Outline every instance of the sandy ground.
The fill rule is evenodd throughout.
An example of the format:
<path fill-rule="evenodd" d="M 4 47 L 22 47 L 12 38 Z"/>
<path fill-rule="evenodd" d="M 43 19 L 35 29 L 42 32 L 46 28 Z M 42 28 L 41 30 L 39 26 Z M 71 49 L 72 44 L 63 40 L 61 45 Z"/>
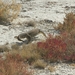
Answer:
<path fill-rule="evenodd" d="M 31 1 L 23 0 L 15 0 L 18 2 L 16 3 L 21 3 L 22 7 L 20 12 L 18 18 L 12 21 L 14 22 L 10 23 L 12 24 L 7 26 L 1 25 L 0 26 L 0 45 L 3 45 L 7 43 L 10 44 L 18 42 L 20 43 L 20 41 L 16 40 L 14 37 L 14 36 L 24 32 L 26 32 L 30 30 L 35 29 L 33 28 L 35 27 L 26 27 L 26 23 L 27 21 L 31 21 L 31 20 L 36 22 L 36 26 L 35 28 L 39 28 L 40 29 L 47 35 L 49 34 L 47 33 L 49 33 L 53 34 L 58 33 L 54 31 L 53 26 L 60 22 L 63 22 L 63 20 L 65 16 L 65 14 L 69 12 L 74 12 L 75 14 L 75 0 L 29 0 Z M 74 68 L 69 66 L 70 65 L 64 64 L 59 64 L 57 65 L 58 67 L 56 71 L 52 73 L 47 70 L 39 70 L 34 74 L 37 75 L 75 75 L 75 66 Z M 40 34 L 35 37 L 39 38 L 35 41 L 34 39 L 33 43 L 34 42 L 46 39 L 43 35 Z M 5 0 L 3 1 L 10 2 L 11 2 L 11 0 Z"/>
<path fill-rule="evenodd" d="M 53 26 L 59 22 L 63 22 L 63 18 L 65 17 L 65 13 L 71 12 L 71 11 L 75 13 L 75 5 L 74 7 L 75 0 L 59 0 L 61 1 L 57 0 L 29 0 L 31 1 L 23 0 L 16 0 L 17 3 L 21 3 L 22 7 L 18 17 L 17 19 L 13 19 L 15 20 L 11 23 L 13 24 L 9 26 L 0 25 L 0 44 L 2 45 L 7 43 L 11 44 L 10 43 L 18 42 L 14 37 L 14 36 L 24 32 L 26 32 L 32 29 L 34 29 L 34 27 L 27 27 L 25 26 L 25 22 L 32 20 L 36 22 L 36 28 L 38 28 L 45 32 L 47 35 L 47 33 L 51 33 L 55 32 L 50 29 L 53 29 Z M 6 0 L 3 1 L 10 2 L 12 1 L 10 0 L 6 1 Z M 39 37 L 42 37 L 44 39 L 43 37 L 39 35 Z"/>

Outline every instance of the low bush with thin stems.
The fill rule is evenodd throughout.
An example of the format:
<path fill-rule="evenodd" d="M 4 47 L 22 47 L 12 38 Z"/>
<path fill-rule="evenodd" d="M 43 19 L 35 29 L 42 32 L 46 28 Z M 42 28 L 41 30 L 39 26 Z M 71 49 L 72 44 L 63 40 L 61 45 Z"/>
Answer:
<path fill-rule="evenodd" d="M 58 25 L 53 28 L 61 33 L 66 31 L 69 32 L 73 29 L 75 29 L 75 14 L 71 12 L 71 13 L 66 14 L 65 18 L 64 19 L 63 23 L 59 22 L 59 24 Z"/>
<path fill-rule="evenodd" d="M 17 18 L 18 15 L 20 10 L 21 6 L 20 4 L 17 4 L 15 0 L 12 0 L 10 4 L 10 2 L 8 3 L 4 2 L 1 0 L 0 1 L 0 24 L 6 24 L 11 22 L 12 20 L 13 22 L 13 19 Z"/>
<path fill-rule="evenodd" d="M 38 51 L 37 50 L 37 44 L 29 44 L 27 45 L 23 45 L 20 49 L 16 50 L 17 49 L 13 49 L 9 52 L 14 56 L 15 54 L 19 54 L 24 62 L 26 62 L 30 64 L 31 64 L 37 60 L 42 58 L 41 57 Z"/>
<path fill-rule="evenodd" d="M 64 33 L 58 36 L 52 37 L 52 35 L 44 42 L 38 42 L 37 44 L 38 50 L 43 59 L 47 60 L 45 61 L 56 62 L 60 61 L 65 62 L 63 61 L 68 62 L 75 62 L 75 38 L 67 33 L 67 32 Z"/>
<path fill-rule="evenodd" d="M 33 64 L 34 68 L 44 69 L 47 65 L 47 63 L 43 60 L 37 59 L 39 60 L 36 60 Z"/>
<path fill-rule="evenodd" d="M 63 60 L 64 54 L 66 50 L 66 43 L 60 38 L 62 37 L 53 37 L 50 35 L 48 39 L 44 42 L 38 42 L 37 45 L 39 51 L 42 57 L 46 60 L 52 62 L 54 62 L 58 61 Z"/>
<path fill-rule="evenodd" d="M 27 64 L 25 64 L 22 60 L 21 62 L 21 58 L 19 54 L 17 54 L 13 57 L 11 54 L 7 54 L 5 59 L 2 59 L 0 56 L 0 75 L 32 75 L 32 71 L 30 70 L 29 72 Z"/>

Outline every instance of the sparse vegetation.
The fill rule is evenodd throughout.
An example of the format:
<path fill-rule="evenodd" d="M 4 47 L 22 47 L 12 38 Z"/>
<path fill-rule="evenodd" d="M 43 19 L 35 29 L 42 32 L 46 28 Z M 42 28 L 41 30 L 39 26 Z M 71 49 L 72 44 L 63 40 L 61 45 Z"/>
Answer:
<path fill-rule="evenodd" d="M 75 43 L 74 39 L 71 38 L 71 37 L 63 35 L 64 36 L 59 37 L 61 36 L 52 37 L 48 37 L 50 38 L 48 39 L 44 42 L 39 42 L 37 43 L 38 49 L 43 59 L 47 60 L 45 61 L 56 62 L 63 61 L 64 62 L 65 61 L 70 62 L 74 62 L 75 60 Z M 64 37 L 64 38 L 63 39 L 63 37 Z"/>
<path fill-rule="evenodd" d="M 53 66 L 49 65 L 48 70 L 51 72 L 53 72 L 57 69 Z"/>
<path fill-rule="evenodd" d="M 66 51 L 66 43 L 60 38 L 62 37 L 53 37 L 50 35 L 48 39 L 44 42 L 38 42 L 37 45 L 39 49 L 38 49 L 41 54 L 41 55 L 46 61 L 55 62 L 62 60 L 63 60 L 65 51 Z"/>
<path fill-rule="evenodd" d="M 47 63 L 42 60 L 39 59 L 37 60 L 33 63 L 33 65 L 35 68 L 44 69 L 46 67 Z"/>
<path fill-rule="evenodd" d="M 13 3 L 8 2 L 10 3 L 3 2 L 2 0 L 0 0 L 0 24 L 6 24 L 12 21 L 14 20 L 12 19 L 14 19 L 18 16 L 20 9 L 21 5 L 16 3 L 16 1 L 14 0 L 10 1 Z"/>
<path fill-rule="evenodd" d="M 7 52 L 11 50 L 5 45 L 1 45 L 0 48 L 0 52 Z"/>
<path fill-rule="evenodd" d="M 65 32 L 71 32 L 71 30 L 75 29 L 75 14 L 71 12 L 71 13 L 66 14 L 65 18 L 64 19 L 63 23 L 59 23 L 58 26 L 54 27 L 56 29 L 54 30 L 58 30 L 60 33 Z"/>
<path fill-rule="evenodd" d="M 19 55 L 17 54 L 14 58 L 12 55 L 8 54 L 6 57 L 6 59 L 2 59 L 0 56 L 0 75 L 32 75 L 32 71 L 28 71 L 28 68 L 27 63 L 26 65 L 23 61 L 19 60 L 21 59 Z"/>
<path fill-rule="evenodd" d="M 14 44 L 10 47 L 15 50 L 19 50 L 20 47 L 16 44 Z"/>
<path fill-rule="evenodd" d="M 36 44 L 31 44 L 27 45 L 24 45 L 20 48 L 22 49 L 17 50 L 13 49 L 13 51 L 9 52 L 13 55 L 14 54 L 19 54 L 21 56 L 22 60 L 30 64 L 31 64 L 37 60 L 41 58 L 41 57 L 38 51 L 37 52 L 37 48 Z"/>
<path fill-rule="evenodd" d="M 75 19 L 75 15 L 73 13 L 70 13 L 66 14 L 66 17 L 64 19 L 63 25 L 62 23 L 59 23 L 57 27 L 55 29 L 59 31 L 61 34 L 54 37 L 51 35 L 49 37 L 46 41 L 47 42 L 38 42 L 37 45 L 39 49 L 39 51 L 44 59 L 45 59 L 51 62 L 62 61 L 74 62 L 75 60 L 75 31 L 74 33 L 75 29 L 75 21 L 74 23 Z"/>
<path fill-rule="evenodd" d="M 29 72 L 27 68 L 27 64 L 34 66 L 34 68 L 38 68 L 43 69 L 47 66 L 48 63 L 53 62 L 61 62 L 59 61 L 66 62 L 75 62 L 75 15 L 72 13 L 68 13 L 64 19 L 64 22 L 63 23 L 59 23 L 57 27 L 54 28 L 59 31 L 61 34 L 54 36 L 50 34 L 48 38 L 47 37 L 46 41 L 42 41 L 37 43 L 29 44 L 25 45 L 27 44 L 23 44 L 20 48 L 19 46 L 15 44 L 11 46 L 12 50 L 11 50 L 6 46 L 1 46 L 0 49 L 1 52 L 8 51 L 10 52 L 7 54 L 5 59 L 2 59 L 1 57 L 3 56 L 0 56 L 0 65 L 1 63 L 0 68 L 0 75 L 31 75 L 31 71 Z M 55 68 L 53 66 L 49 66 L 48 70 L 52 71 L 51 72 L 55 71 Z M 74 63 L 73 65 L 75 65 Z"/>
<path fill-rule="evenodd" d="M 72 63 L 69 65 L 75 68 L 75 63 Z"/>

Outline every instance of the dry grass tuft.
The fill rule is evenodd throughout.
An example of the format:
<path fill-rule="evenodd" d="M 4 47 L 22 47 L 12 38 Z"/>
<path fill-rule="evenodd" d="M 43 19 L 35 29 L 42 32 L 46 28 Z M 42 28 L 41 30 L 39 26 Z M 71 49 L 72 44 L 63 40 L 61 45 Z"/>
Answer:
<path fill-rule="evenodd" d="M 19 50 L 20 46 L 16 44 L 12 45 L 11 48 L 15 50 Z"/>
<path fill-rule="evenodd" d="M 64 19 L 63 23 L 59 23 L 58 26 L 54 27 L 56 31 L 57 30 L 60 32 L 69 32 L 73 29 L 75 29 L 75 14 L 71 12 L 71 13 L 66 14 L 65 18 Z"/>
<path fill-rule="evenodd" d="M 75 63 L 72 63 L 69 65 L 75 67 Z"/>
<path fill-rule="evenodd" d="M 50 72 L 54 72 L 56 70 L 55 67 L 50 65 L 48 68 L 48 69 Z"/>
<path fill-rule="evenodd" d="M 11 50 L 11 54 L 14 55 L 15 54 L 19 54 L 24 61 L 29 63 L 30 64 L 31 64 L 38 59 L 41 58 L 40 54 L 38 53 L 36 44 L 27 44 L 29 45 L 24 45 L 19 49 L 18 50 L 16 49 Z"/>
<path fill-rule="evenodd" d="M 20 60 L 20 56 L 18 54 L 14 56 L 13 56 L 10 54 L 9 53 L 6 57 L 6 59 L 0 59 L 0 75 L 32 75 L 32 71 L 30 70 L 28 70 L 28 65 L 24 63 L 24 62 Z"/>
<path fill-rule="evenodd" d="M 21 5 L 16 3 L 16 1 L 14 0 L 12 0 L 12 3 L 6 3 L 1 0 L 0 1 L 0 24 L 5 24 L 10 22 L 14 20 L 12 19 L 14 19 L 18 16 L 20 9 Z"/>
<path fill-rule="evenodd" d="M 0 48 L 0 52 L 7 52 L 11 50 L 5 45 L 1 45 Z"/>
<path fill-rule="evenodd" d="M 42 60 L 39 59 L 35 61 L 33 65 L 34 65 L 34 68 L 44 69 L 47 65 L 47 63 Z"/>
<path fill-rule="evenodd" d="M 23 46 L 20 52 L 20 55 L 22 58 L 27 60 L 29 64 L 30 64 L 41 57 L 39 54 L 36 49 L 36 44 L 30 44 L 26 46 Z"/>

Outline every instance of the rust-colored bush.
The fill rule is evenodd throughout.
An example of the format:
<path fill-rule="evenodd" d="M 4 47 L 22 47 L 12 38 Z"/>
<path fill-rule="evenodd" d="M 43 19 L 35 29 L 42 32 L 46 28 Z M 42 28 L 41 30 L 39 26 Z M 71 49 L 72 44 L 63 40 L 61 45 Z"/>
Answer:
<path fill-rule="evenodd" d="M 66 51 L 66 43 L 60 38 L 62 37 L 57 38 L 53 37 L 49 37 L 46 41 L 47 42 L 38 42 L 37 44 L 39 51 L 44 59 L 49 60 L 52 62 L 57 61 L 63 60 L 64 54 Z"/>
<path fill-rule="evenodd" d="M 67 49 L 65 53 L 65 60 L 70 62 L 74 62 L 75 60 L 75 31 L 74 33 L 75 30 L 72 30 L 70 33 L 66 32 L 65 32 L 60 35 L 65 43 L 66 43 L 67 47 L 66 49 Z"/>
<path fill-rule="evenodd" d="M 26 64 L 22 61 L 20 61 L 20 57 L 21 56 L 17 55 L 15 57 L 14 59 L 13 56 L 10 54 L 8 54 L 6 58 L 7 59 L 1 59 L 0 57 L 0 75 L 32 75 L 32 72 L 28 70 L 27 64 Z"/>
<path fill-rule="evenodd" d="M 58 35 L 54 37 L 50 36 L 49 37 L 45 42 L 38 42 L 37 44 L 38 50 L 42 57 L 44 59 L 51 62 L 63 61 L 64 63 L 64 61 L 67 62 L 75 62 L 75 38 L 72 36 L 70 36 L 72 35 L 67 32 L 65 32 L 63 33 L 58 36 Z"/>

